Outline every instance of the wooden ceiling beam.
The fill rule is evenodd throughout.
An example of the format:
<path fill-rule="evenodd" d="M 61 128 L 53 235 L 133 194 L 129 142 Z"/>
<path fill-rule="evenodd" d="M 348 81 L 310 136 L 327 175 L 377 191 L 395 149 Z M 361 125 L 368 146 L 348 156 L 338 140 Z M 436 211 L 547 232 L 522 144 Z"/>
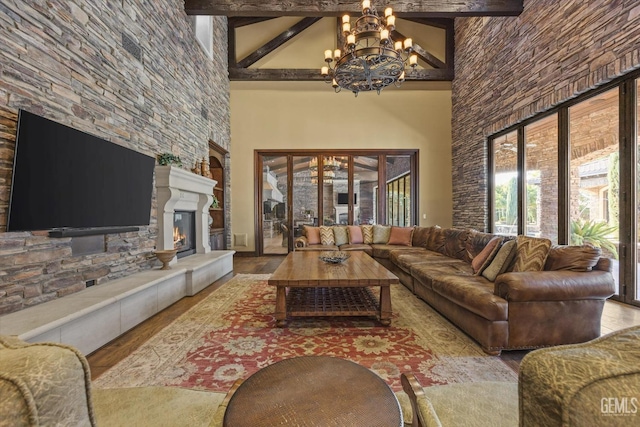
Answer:
<path fill-rule="evenodd" d="M 229 77 L 231 81 L 323 81 L 324 77 L 320 73 L 319 69 L 273 69 L 229 68 Z M 449 69 L 414 69 L 406 75 L 406 81 L 449 81 L 453 80 L 453 70 Z"/>
<path fill-rule="evenodd" d="M 308 18 L 304 18 L 288 29 L 277 36 L 237 63 L 237 66 L 241 68 L 247 68 L 278 48 L 322 18 L 316 17 L 310 17 Z"/>
<path fill-rule="evenodd" d="M 275 19 L 277 17 L 230 17 L 228 20 L 229 27 L 237 28 L 258 23 L 263 22 L 269 20 Z"/>
<path fill-rule="evenodd" d="M 189 15 L 251 16 L 277 17 L 284 16 L 340 16 L 347 12 L 355 16 L 360 13 L 358 2 L 347 2 L 343 0 L 325 0 L 321 2 L 306 0 L 291 0 L 285 3 L 272 0 L 184 0 L 185 12 Z M 522 13 L 524 0 L 423 0 L 419 2 L 412 0 L 393 0 L 389 2 L 396 15 L 401 18 L 413 17 L 449 18 L 456 17 L 489 16 L 517 16 Z M 374 2 L 374 6 L 382 10 L 387 5 Z"/>

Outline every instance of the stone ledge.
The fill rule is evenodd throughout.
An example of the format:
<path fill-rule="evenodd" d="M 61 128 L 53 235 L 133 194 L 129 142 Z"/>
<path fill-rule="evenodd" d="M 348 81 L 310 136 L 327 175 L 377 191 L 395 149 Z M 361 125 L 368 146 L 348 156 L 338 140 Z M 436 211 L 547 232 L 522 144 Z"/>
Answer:
<path fill-rule="evenodd" d="M 233 255 L 236 251 L 213 251 L 206 254 L 198 254 L 179 260 L 177 265 L 170 270 L 148 270 L 92 287 L 56 300 L 51 301 L 0 317 L 0 335 L 16 335 L 25 341 L 34 342 L 50 341 L 67 344 L 77 347 L 83 354 L 89 354 L 143 321 L 169 306 L 185 296 L 191 296 L 210 285 L 221 277 L 233 271 Z"/>

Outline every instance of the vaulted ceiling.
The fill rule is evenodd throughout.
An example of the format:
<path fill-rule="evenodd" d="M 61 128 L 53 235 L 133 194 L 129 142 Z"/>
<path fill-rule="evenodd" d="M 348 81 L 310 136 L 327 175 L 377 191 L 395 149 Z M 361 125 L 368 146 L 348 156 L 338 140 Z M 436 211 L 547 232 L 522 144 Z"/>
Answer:
<path fill-rule="evenodd" d="M 320 2 L 308 0 L 289 0 L 285 3 L 271 0 L 185 0 L 185 12 L 189 15 L 215 15 L 228 17 L 229 80 L 278 81 L 315 81 L 323 80 L 318 68 L 270 68 L 252 67 L 255 63 L 274 52 L 283 45 L 297 36 L 324 17 L 336 17 L 336 33 L 334 46 L 341 46 L 344 36 L 340 30 L 340 17 L 346 13 L 355 16 L 361 13 L 360 1 L 326 0 Z M 440 58 L 414 41 L 414 50 L 422 65 L 406 77 L 407 81 L 452 81 L 454 76 L 454 33 L 453 18 L 458 17 L 487 16 L 517 16 L 523 11 L 523 0 L 425 0 L 418 2 L 410 0 L 391 0 L 383 2 L 374 0 L 372 4 L 378 7 L 391 6 L 399 19 L 426 26 L 444 30 L 444 57 Z M 284 31 L 274 35 L 266 42 L 249 54 L 238 60 L 236 52 L 236 30 L 242 27 L 259 24 L 266 21 L 283 16 L 293 16 L 301 18 Z M 405 36 L 396 29 L 390 34 L 394 40 L 404 40 Z"/>

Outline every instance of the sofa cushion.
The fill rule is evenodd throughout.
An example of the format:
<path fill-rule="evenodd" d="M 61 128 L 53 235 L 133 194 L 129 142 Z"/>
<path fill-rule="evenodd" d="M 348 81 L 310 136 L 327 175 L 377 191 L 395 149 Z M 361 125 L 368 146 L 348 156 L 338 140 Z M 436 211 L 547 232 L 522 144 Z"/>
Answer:
<path fill-rule="evenodd" d="M 483 249 L 472 259 L 471 264 L 475 274 L 477 275 L 481 274 L 484 269 L 489 266 L 495 256 L 498 252 L 500 248 L 503 241 L 503 237 L 496 236 L 491 239 Z"/>
<path fill-rule="evenodd" d="M 432 250 L 434 250 L 433 240 L 436 234 L 436 230 L 440 229 L 440 227 L 436 225 L 437 226 L 423 227 L 415 227 L 414 232 L 412 238 L 412 246 L 421 247 Z"/>
<path fill-rule="evenodd" d="M 439 253 L 420 248 L 412 247 L 412 250 L 393 250 L 390 252 L 389 259 L 398 267 L 408 274 L 411 274 L 411 266 L 424 263 L 436 263 L 459 262 L 458 260 L 446 257 Z"/>
<path fill-rule="evenodd" d="M 363 238 L 363 243 L 368 244 L 372 244 L 373 242 L 373 225 L 361 225 L 362 232 Z"/>
<path fill-rule="evenodd" d="M 475 258 L 486 246 L 489 242 L 492 239 L 497 236 L 495 234 L 482 232 L 472 229 L 470 229 L 468 238 L 466 242 L 466 247 L 468 254 L 467 256 L 471 259 Z M 500 236 L 503 237 L 503 241 L 505 241 L 504 236 Z"/>
<path fill-rule="evenodd" d="M 358 226 L 347 226 L 349 242 L 347 243 L 352 244 L 360 244 L 364 243 L 364 237 L 363 239 L 362 229 Z"/>
<path fill-rule="evenodd" d="M 305 226 L 303 232 L 307 239 L 309 245 L 313 245 L 322 243 L 321 242 L 320 234 L 320 230 L 319 227 Z"/>
<path fill-rule="evenodd" d="M 333 228 L 328 226 L 321 226 L 319 227 L 320 231 L 320 235 L 321 243 L 323 245 L 334 245 L 335 243 Z"/>
<path fill-rule="evenodd" d="M 376 225 L 373 226 L 373 244 L 385 244 L 388 242 L 391 230 L 391 226 Z"/>
<path fill-rule="evenodd" d="M 373 244 L 369 246 L 371 246 L 372 250 L 372 255 L 374 258 L 389 259 L 391 251 L 396 250 L 406 250 L 410 251 L 415 248 L 411 246 L 392 245 L 380 244 Z"/>
<path fill-rule="evenodd" d="M 335 241 L 335 245 L 339 246 L 350 243 L 349 242 L 348 232 L 346 226 L 333 226 L 333 232 Z"/>
<path fill-rule="evenodd" d="M 585 245 L 583 246 L 553 246 L 550 250 L 545 265 L 544 269 L 551 271 L 560 270 L 583 271 L 581 272 L 591 271 L 598 261 L 602 252 L 600 248 Z"/>
<path fill-rule="evenodd" d="M 295 251 L 337 251 L 341 249 L 338 246 L 334 245 L 326 245 L 318 244 L 320 245 L 316 245 L 301 247 L 297 247 L 296 246 Z"/>
<path fill-rule="evenodd" d="M 402 227 L 392 226 L 387 244 L 394 245 L 411 246 L 412 242 L 412 235 L 414 231 L 414 227 Z"/>
<path fill-rule="evenodd" d="M 466 243 L 469 237 L 470 231 L 466 229 L 459 229 L 451 228 L 449 229 L 439 229 L 435 230 L 435 249 L 429 248 L 452 258 L 456 258 L 470 263 L 471 259 L 467 253 Z"/>
<path fill-rule="evenodd" d="M 472 276 L 473 271 L 471 266 L 463 261 L 451 258 L 447 258 L 451 261 L 444 263 L 440 262 L 428 263 L 419 263 L 411 266 L 411 273 L 412 277 L 431 290 L 432 283 L 434 279 L 441 276 L 454 275 L 459 275 L 465 278 Z"/>
<path fill-rule="evenodd" d="M 490 321 L 499 321 L 508 320 L 508 304 L 506 300 L 494 294 L 494 284 L 481 276 L 442 275 L 433 278 L 432 285 L 433 291 L 446 298 L 456 304 Z"/>
<path fill-rule="evenodd" d="M 543 268 L 551 246 L 551 241 L 548 239 L 531 237 L 522 235 L 517 236 L 517 250 L 515 260 L 513 266 L 512 271 L 516 272 L 535 271 L 541 271 Z"/>
<path fill-rule="evenodd" d="M 372 250 L 370 245 L 361 243 L 359 244 L 349 244 L 341 245 L 338 250 L 345 251 L 363 251 L 369 255 L 371 256 L 372 254 Z"/>
<path fill-rule="evenodd" d="M 499 274 L 504 273 L 511 264 L 516 254 L 517 241 L 511 240 L 506 242 L 502 245 L 492 261 L 481 273 L 486 279 L 493 282 Z"/>

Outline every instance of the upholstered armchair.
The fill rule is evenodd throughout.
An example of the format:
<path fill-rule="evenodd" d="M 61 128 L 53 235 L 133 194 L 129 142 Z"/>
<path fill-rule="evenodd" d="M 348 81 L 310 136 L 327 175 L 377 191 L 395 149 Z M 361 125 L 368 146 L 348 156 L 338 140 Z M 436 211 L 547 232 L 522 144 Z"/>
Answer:
<path fill-rule="evenodd" d="M 221 427 L 228 398 L 226 394 L 166 387 L 151 387 L 108 389 L 92 389 L 89 367 L 84 356 L 72 347 L 50 343 L 29 344 L 12 337 L 0 336 L 0 426 L 126 426 L 202 426 Z"/>
<path fill-rule="evenodd" d="M 448 426 L 462 427 L 503 426 L 547 427 L 558 426 L 623 426 L 640 425 L 640 325 L 607 335 L 585 343 L 546 348 L 533 351 L 524 357 L 521 363 L 518 383 L 476 383 L 435 386 L 423 388 L 412 374 L 402 374 L 402 383 L 411 403 L 413 427 Z"/>

